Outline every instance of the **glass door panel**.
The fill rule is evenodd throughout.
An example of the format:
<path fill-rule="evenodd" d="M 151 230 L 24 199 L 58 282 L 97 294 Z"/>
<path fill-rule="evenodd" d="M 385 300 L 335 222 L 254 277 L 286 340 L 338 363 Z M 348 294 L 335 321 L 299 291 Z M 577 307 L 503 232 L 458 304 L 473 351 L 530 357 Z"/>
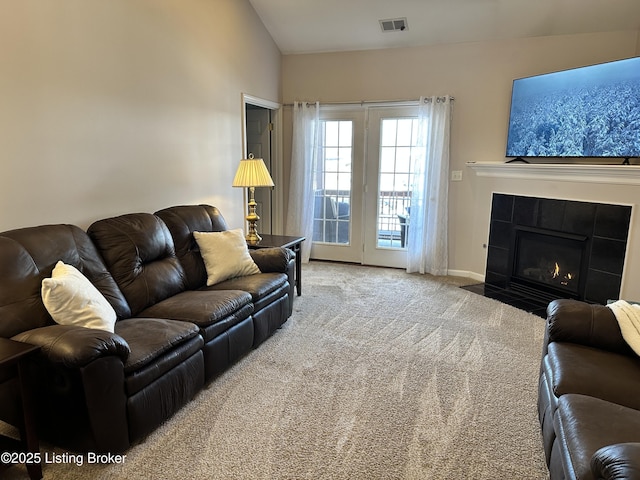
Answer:
<path fill-rule="evenodd" d="M 362 112 L 324 112 L 321 117 L 321 128 L 314 180 L 314 228 L 311 258 L 360 262 L 362 254 L 361 241 L 361 229 L 362 181 L 356 181 L 362 178 L 361 162 L 357 162 L 358 154 L 362 159 L 363 134 Z"/>
<path fill-rule="evenodd" d="M 366 184 L 365 236 L 364 260 L 366 264 L 406 268 L 406 241 L 409 226 L 412 178 L 411 173 L 418 130 L 417 112 L 415 107 L 402 107 L 400 108 L 389 108 L 371 109 L 369 116 L 369 133 Z M 368 206 L 375 205 L 375 211 Z"/>
<path fill-rule="evenodd" d="M 346 120 L 327 120 L 321 122 L 321 144 L 318 154 L 318 161 L 314 194 L 314 242 L 345 244 L 350 244 L 350 206 L 352 202 L 351 185 L 352 177 L 353 151 L 352 142 L 353 122 Z"/>

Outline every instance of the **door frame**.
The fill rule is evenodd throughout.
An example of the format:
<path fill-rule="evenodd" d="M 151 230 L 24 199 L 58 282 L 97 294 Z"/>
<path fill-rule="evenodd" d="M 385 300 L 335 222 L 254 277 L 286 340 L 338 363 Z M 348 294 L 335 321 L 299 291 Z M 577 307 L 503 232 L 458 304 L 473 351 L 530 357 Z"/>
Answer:
<path fill-rule="evenodd" d="M 351 222 L 357 222 L 357 228 L 351 227 L 351 245 L 320 243 L 312 243 L 311 257 L 315 259 L 323 259 L 397 268 L 406 268 L 407 247 L 399 248 L 378 247 L 377 242 L 378 231 L 377 222 L 380 158 L 381 124 L 382 118 L 414 118 L 418 117 L 417 102 L 401 102 L 373 103 L 367 104 L 355 104 L 321 105 L 320 116 L 321 120 L 354 120 L 353 143 L 354 152 L 353 159 L 355 165 L 352 174 L 352 213 Z M 359 129 L 357 123 L 362 122 Z"/>
<path fill-rule="evenodd" d="M 283 156 L 281 136 L 282 128 L 282 115 L 280 103 L 258 97 L 248 94 L 242 92 L 241 97 L 242 144 L 242 158 L 247 158 L 248 152 L 246 151 L 247 141 L 246 109 L 247 105 L 251 105 L 267 109 L 271 111 L 271 122 L 273 126 L 271 133 L 271 166 L 272 170 L 270 173 L 275 185 L 273 190 L 271 210 L 271 214 L 273 234 L 282 234 L 284 230 L 284 220 L 283 216 L 284 208 L 284 193 Z M 248 202 L 246 189 L 244 193 L 245 196 L 244 203 Z"/>

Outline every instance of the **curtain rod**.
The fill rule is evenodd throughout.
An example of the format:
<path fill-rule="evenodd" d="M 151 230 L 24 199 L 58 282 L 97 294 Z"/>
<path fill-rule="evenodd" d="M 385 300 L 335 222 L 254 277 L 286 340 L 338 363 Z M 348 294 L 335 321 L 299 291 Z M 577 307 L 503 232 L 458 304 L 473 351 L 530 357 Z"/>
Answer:
<path fill-rule="evenodd" d="M 418 98 L 413 100 L 394 100 L 372 101 L 365 100 L 354 102 L 353 101 L 347 102 L 319 102 L 321 106 L 346 106 L 350 105 L 354 106 L 375 105 L 385 105 L 394 104 L 399 106 L 404 105 L 411 105 L 418 104 L 420 100 Z M 292 107 L 295 105 L 292 103 L 287 103 L 282 105 L 285 107 Z M 450 97 L 450 101 L 455 101 L 455 97 Z M 308 101 L 305 103 L 317 103 L 314 101 Z M 437 98 L 444 98 L 444 96 L 437 96 Z"/>

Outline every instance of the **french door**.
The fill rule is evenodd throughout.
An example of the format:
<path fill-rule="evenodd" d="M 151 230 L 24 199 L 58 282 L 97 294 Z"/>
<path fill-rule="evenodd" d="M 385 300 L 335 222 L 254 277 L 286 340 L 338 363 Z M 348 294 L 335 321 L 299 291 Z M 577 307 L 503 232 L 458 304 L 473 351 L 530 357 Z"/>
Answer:
<path fill-rule="evenodd" d="M 342 261 L 401 268 L 406 268 L 406 243 L 410 219 L 411 175 L 417 131 L 417 107 L 370 107 L 351 110 L 337 109 L 321 109 L 321 130 L 315 178 L 314 215 L 314 235 L 311 254 L 312 258 Z"/>
<path fill-rule="evenodd" d="M 362 194 L 365 139 L 365 112 L 361 110 L 324 109 L 321 114 L 320 134 L 314 182 L 314 228 L 311 258 L 362 263 L 362 224 L 363 198 Z"/>
<path fill-rule="evenodd" d="M 366 206 L 363 242 L 363 264 L 406 268 L 406 245 L 410 220 L 410 210 L 413 163 L 416 156 L 416 143 L 418 132 L 418 107 L 408 107 L 392 107 L 370 108 L 368 118 L 368 131 L 364 201 Z"/>

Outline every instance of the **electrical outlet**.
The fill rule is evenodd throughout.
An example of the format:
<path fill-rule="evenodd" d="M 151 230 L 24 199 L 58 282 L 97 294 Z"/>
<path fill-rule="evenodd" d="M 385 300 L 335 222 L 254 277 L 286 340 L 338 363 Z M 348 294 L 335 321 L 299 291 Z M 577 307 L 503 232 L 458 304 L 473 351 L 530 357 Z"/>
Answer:
<path fill-rule="evenodd" d="M 451 181 L 462 181 L 462 171 L 458 170 L 451 172 Z"/>

